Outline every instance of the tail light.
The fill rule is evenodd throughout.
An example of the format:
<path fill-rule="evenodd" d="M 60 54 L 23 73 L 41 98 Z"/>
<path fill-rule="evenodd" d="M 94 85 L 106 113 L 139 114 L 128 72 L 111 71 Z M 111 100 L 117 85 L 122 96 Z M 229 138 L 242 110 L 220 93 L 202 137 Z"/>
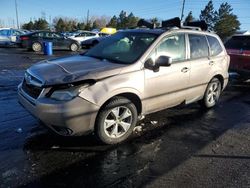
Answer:
<path fill-rule="evenodd" d="M 30 38 L 26 36 L 21 36 L 20 39 L 23 40 L 28 40 Z"/>

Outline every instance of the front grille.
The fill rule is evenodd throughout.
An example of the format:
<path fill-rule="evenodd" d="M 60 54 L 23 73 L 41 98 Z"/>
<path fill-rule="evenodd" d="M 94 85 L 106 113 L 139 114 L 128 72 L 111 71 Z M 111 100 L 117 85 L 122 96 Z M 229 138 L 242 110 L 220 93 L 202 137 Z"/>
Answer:
<path fill-rule="evenodd" d="M 39 87 L 32 85 L 27 84 L 26 80 L 24 78 L 22 85 L 22 90 L 30 96 L 35 99 L 37 99 L 41 93 L 42 92 L 42 88 L 40 87 Z"/>

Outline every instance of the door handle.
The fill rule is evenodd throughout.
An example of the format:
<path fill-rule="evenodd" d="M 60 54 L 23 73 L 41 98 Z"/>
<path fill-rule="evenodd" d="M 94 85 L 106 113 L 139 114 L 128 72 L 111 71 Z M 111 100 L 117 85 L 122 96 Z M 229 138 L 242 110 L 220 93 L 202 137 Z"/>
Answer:
<path fill-rule="evenodd" d="M 181 72 L 185 73 L 188 72 L 189 68 L 187 67 L 185 67 L 181 69 Z"/>
<path fill-rule="evenodd" d="M 214 61 L 209 61 L 209 65 L 213 65 L 214 63 Z"/>

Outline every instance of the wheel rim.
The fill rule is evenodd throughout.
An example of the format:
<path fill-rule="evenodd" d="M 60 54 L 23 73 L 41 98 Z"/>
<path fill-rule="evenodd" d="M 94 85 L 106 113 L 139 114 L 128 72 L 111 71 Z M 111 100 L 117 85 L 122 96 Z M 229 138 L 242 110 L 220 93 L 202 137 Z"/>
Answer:
<path fill-rule="evenodd" d="M 73 43 L 72 45 L 71 43 L 71 50 L 73 51 L 77 51 L 78 47 L 77 45 Z"/>
<path fill-rule="evenodd" d="M 109 111 L 104 121 L 104 131 L 107 136 L 111 138 L 119 138 L 123 136 L 123 135 L 127 133 L 132 124 L 132 120 L 133 118 L 130 109 L 124 106 L 120 106 L 114 108 Z"/>
<path fill-rule="evenodd" d="M 214 104 L 218 101 L 220 94 L 220 83 L 218 82 L 214 82 L 212 83 L 211 83 L 208 89 L 207 100 L 208 103 L 210 104 Z"/>
<path fill-rule="evenodd" d="M 33 46 L 33 50 L 37 52 L 37 51 L 41 51 L 41 45 L 38 43 L 34 43 Z"/>

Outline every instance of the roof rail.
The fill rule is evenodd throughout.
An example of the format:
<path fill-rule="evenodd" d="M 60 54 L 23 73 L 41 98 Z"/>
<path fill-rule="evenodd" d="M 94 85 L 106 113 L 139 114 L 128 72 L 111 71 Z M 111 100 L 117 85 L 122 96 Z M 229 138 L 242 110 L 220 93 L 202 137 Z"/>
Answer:
<path fill-rule="evenodd" d="M 138 27 L 144 27 L 152 29 L 156 28 L 155 25 L 155 24 L 149 22 L 143 19 L 140 19 L 137 24 Z"/>
<path fill-rule="evenodd" d="M 166 29 L 177 28 L 181 28 L 195 30 L 200 30 L 198 31 L 205 30 L 205 31 L 209 28 L 204 20 L 191 22 L 188 22 L 183 25 L 182 23 L 181 25 L 181 21 L 179 17 L 176 17 L 174 18 L 162 21 L 162 23 L 161 27 L 156 27 L 159 29 Z M 151 29 L 155 29 L 156 28 L 155 24 L 149 22 L 143 19 L 140 19 L 137 24 L 138 27 L 142 27 Z"/>
<path fill-rule="evenodd" d="M 187 26 L 193 28 L 200 28 L 202 30 L 206 31 L 208 28 L 208 26 L 204 20 L 199 21 L 187 22 L 184 26 L 184 27 Z"/>
<path fill-rule="evenodd" d="M 177 17 L 163 21 L 162 22 L 162 28 L 167 28 L 176 27 L 180 28 L 181 26 L 181 22 L 179 17 Z"/>

